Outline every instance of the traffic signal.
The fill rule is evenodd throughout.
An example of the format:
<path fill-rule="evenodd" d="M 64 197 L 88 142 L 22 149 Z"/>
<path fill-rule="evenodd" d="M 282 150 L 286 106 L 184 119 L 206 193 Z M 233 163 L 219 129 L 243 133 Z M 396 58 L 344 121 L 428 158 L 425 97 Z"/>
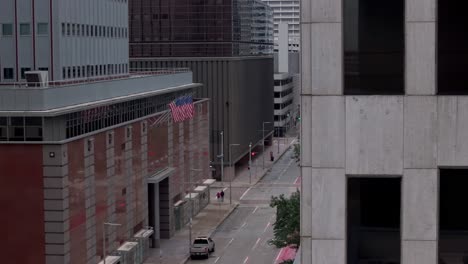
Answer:
<path fill-rule="evenodd" d="M 256 152 L 251 152 L 251 156 L 254 157 L 256 154 Z"/>

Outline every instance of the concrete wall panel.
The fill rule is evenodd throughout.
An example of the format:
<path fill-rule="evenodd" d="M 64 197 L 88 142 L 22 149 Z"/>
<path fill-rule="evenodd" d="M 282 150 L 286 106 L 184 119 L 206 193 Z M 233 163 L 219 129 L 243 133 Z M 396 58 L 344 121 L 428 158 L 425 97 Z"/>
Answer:
<path fill-rule="evenodd" d="M 312 142 L 311 138 L 312 130 L 312 96 L 302 96 L 301 105 L 301 137 L 300 135 L 301 141 L 301 166 L 312 166 Z"/>
<path fill-rule="evenodd" d="M 302 3 L 311 1 L 310 2 L 311 11 L 310 9 L 312 23 L 313 22 L 342 22 L 342 0 L 313 0 L 305 1 L 303 0 Z"/>
<path fill-rule="evenodd" d="M 404 168 L 437 168 L 437 98 L 430 96 L 412 96 L 405 98 L 404 137 Z"/>
<path fill-rule="evenodd" d="M 345 240 L 312 240 L 312 262 L 308 262 L 315 264 L 345 264 L 346 262 L 345 255 L 346 257 L 346 251 Z M 302 263 L 307 263 L 306 261 Z"/>
<path fill-rule="evenodd" d="M 403 97 L 399 96 L 348 96 L 346 99 L 346 174 L 369 175 L 402 175 L 403 171 Z"/>
<path fill-rule="evenodd" d="M 301 167 L 301 181 L 302 187 L 301 185 L 303 191 L 301 197 L 301 236 L 305 236 L 310 237 L 312 234 L 312 194 L 311 196 L 312 190 L 312 167 Z"/>
<path fill-rule="evenodd" d="M 304 264 L 308 263 L 312 263 L 312 245 L 311 238 L 309 237 L 302 237 L 301 240 L 301 253 L 300 251 L 301 257 L 301 263 L 305 263 Z"/>
<path fill-rule="evenodd" d="M 341 23 L 315 23 L 311 25 L 311 57 L 312 77 L 311 81 L 312 85 L 312 93 L 318 95 L 341 95 L 343 92 L 343 61 L 342 28 Z"/>
<path fill-rule="evenodd" d="M 438 215 L 437 211 L 438 197 L 438 169 L 410 169 L 404 171 L 403 181 L 402 204 L 402 210 L 403 214 L 402 221 L 402 240 L 436 240 L 438 230 L 437 223 Z"/>
<path fill-rule="evenodd" d="M 346 213 L 346 179 L 344 169 L 312 169 L 312 239 L 345 239 Z"/>
<path fill-rule="evenodd" d="M 467 138 L 468 132 L 468 97 L 440 96 L 442 97 L 438 97 L 438 166 L 466 166 L 468 163 L 468 142 Z"/>
<path fill-rule="evenodd" d="M 415 21 L 419 22 L 426 21 L 435 21 L 436 19 L 436 0 L 406 0 L 406 21 Z"/>
<path fill-rule="evenodd" d="M 329 168 L 344 168 L 345 164 L 345 101 L 344 97 L 334 96 L 322 96 L 318 97 L 312 97 L 312 167 Z"/>
<path fill-rule="evenodd" d="M 312 24 L 301 24 L 301 58 L 300 56 L 301 62 L 301 93 L 308 95 L 312 94 L 312 75 L 311 62 L 312 64 L 311 57 L 311 45 L 312 41 L 311 36 L 311 30 Z"/>
<path fill-rule="evenodd" d="M 437 253 L 437 241 L 402 241 L 402 264 L 438 264 Z"/>
<path fill-rule="evenodd" d="M 419 22 L 417 23 L 406 23 L 406 93 L 410 95 L 417 94 L 434 95 L 436 91 L 436 27 L 435 22 Z"/>

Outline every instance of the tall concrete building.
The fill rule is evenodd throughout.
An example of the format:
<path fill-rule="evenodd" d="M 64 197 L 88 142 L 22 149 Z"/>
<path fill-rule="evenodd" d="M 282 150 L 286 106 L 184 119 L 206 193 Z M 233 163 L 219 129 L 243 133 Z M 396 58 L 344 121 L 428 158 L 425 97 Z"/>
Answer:
<path fill-rule="evenodd" d="M 405 264 L 468 263 L 468 213 L 465 209 L 466 189 L 468 182 L 468 88 L 468 42 L 466 2 L 438 0 L 403 0 L 391 1 L 355 0 L 343 1 L 301 0 L 302 103 L 301 148 L 302 192 L 301 213 L 301 235 L 302 263 L 326 264 L 401 263 Z"/>
<path fill-rule="evenodd" d="M 279 24 L 284 23 L 288 24 L 289 34 L 289 46 L 290 50 L 295 51 L 299 51 L 300 37 L 300 0 L 261 0 L 266 3 L 271 7 L 273 11 L 274 25 L 274 31 L 275 49 L 278 48 L 279 30 Z"/>
<path fill-rule="evenodd" d="M 271 136 L 273 132 L 273 55 L 273 41 L 271 32 L 262 39 L 257 33 L 260 28 L 271 29 L 271 19 L 268 8 L 258 0 L 187 1 L 183 0 L 130 0 L 130 52 L 132 69 L 174 68 L 185 67 L 191 69 L 194 74 L 194 81 L 204 86 L 196 92 L 197 97 L 211 98 L 210 133 L 211 159 L 216 166 L 220 164 L 221 132 L 224 131 L 224 164 L 227 165 L 231 159 L 234 164 L 249 152 L 248 144 L 261 145 L 263 139 Z M 232 148 L 232 157 L 228 156 L 230 144 L 241 144 Z M 218 166 L 215 176 L 220 177 L 220 170 Z M 264 126 L 267 131 L 263 133 L 263 122 L 269 122 Z M 260 15 L 261 9 L 268 13 Z"/>
<path fill-rule="evenodd" d="M 89 1 L 55 0 L 47 1 L 43 0 L 25 1 L 2 0 L 0 11 L 0 66 L 1 70 L 0 82 L 17 82 L 25 79 L 24 72 L 37 70 L 48 71 L 49 80 L 82 79 L 104 76 L 108 77 L 128 73 L 128 5 L 126 0 L 93 2 Z"/>
<path fill-rule="evenodd" d="M 0 231 L 6 239 L 1 241 L 2 263 L 47 264 L 97 264 L 107 255 L 107 263 L 142 263 L 147 255 L 149 246 L 158 246 L 160 238 L 168 238 L 190 218 L 187 205 L 194 205 L 194 213 L 208 202 L 207 187 L 197 188 L 209 174 L 209 117 L 210 108 L 208 99 L 194 99 L 194 118 L 180 122 L 173 122 L 167 104 L 182 96 L 191 95 L 201 85 L 193 82 L 192 73 L 186 69 L 130 73 L 128 67 L 128 3 L 122 0 L 86 1 L 26 1 L 0 0 L 0 167 L 0 203 L 2 207 Z M 188 202 L 186 192 L 191 193 L 195 190 L 203 190 Z M 201 171 L 194 173 L 193 168 Z"/>

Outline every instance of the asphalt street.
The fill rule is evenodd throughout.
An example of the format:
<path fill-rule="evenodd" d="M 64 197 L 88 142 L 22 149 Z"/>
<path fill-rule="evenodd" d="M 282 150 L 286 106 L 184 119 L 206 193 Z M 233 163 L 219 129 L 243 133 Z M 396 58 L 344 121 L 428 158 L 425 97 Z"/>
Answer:
<path fill-rule="evenodd" d="M 267 243 L 273 236 L 272 224 L 275 222 L 275 210 L 269 206 L 270 197 L 284 194 L 288 196 L 298 188 L 298 178 L 300 173 L 299 168 L 296 163 L 292 158 L 293 151 L 289 150 L 256 185 L 248 188 L 233 188 L 233 200 L 240 203 L 239 207 L 219 226 L 212 236 L 216 244 L 216 251 L 211 255 L 209 259 L 201 260 L 191 260 L 187 263 L 214 263 L 233 264 L 262 263 L 269 264 L 274 263 L 280 250 L 272 246 Z M 225 200 L 229 194 L 227 188 Z"/>

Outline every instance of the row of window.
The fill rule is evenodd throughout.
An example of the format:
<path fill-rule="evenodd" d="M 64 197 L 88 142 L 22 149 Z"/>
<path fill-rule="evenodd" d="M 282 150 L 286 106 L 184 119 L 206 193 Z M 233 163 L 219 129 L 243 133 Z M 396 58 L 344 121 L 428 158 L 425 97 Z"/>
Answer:
<path fill-rule="evenodd" d="M 4 23 L 2 24 L 1 25 L 1 35 L 5 37 L 14 35 L 14 24 L 10 23 Z M 49 33 L 49 25 L 50 24 L 41 22 L 36 24 L 36 34 L 39 35 L 48 35 Z M 19 32 L 20 36 L 27 36 L 31 35 L 31 24 L 29 23 L 20 23 L 19 26 Z"/>
<path fill-rule="evenodd" d="M 16 77 L 15 76 L 14 68 L 3 68 L 3 79 L 6 80 L 12 80 Z M 20 69 L 20 77 L 21 79 L 25 79 L 25 72 L 30 71 L 31 71 L 31 68 L 29 67 L 24 67 Z M 38 70 L 41 71 L 48 71 L 48 68 L 46 67 L 39 67 Z"/>
<path fill-rule="evenodd" d="M 102 65 L 96 65 L 76 66 L 62 67 L 62 78 L 65 79 L 83 78 L 90 77 L 106 75 L 121 74 L 128 73 L 128 64 L 106 64 Z"/>
<path fill-rule="evenodd" d="M 292 99 L 289 100 L 283 103 L 279 104 L 274 104 L 274 109 L 277 110 L 283 109 L 288 106 L 292 104 Z"/>
<path fill-rule="evenodd" d="M 293 78 L 291 77 L 289 78 L 288 78 L 284 80 L 274 80 L 274 86 L 283 86 L 285 85 L 293 82 Z"/>
<path fill-rule="evenodd" d="M 293 92 L 293 88 L 291 88 L 284 91 L 280 92 L 274 92 L 274 98 L 281 98 L 286 96 L 292 93 Z"/>
<path fill-rule="evenodd" d="M 0 117 L 0 141 L 42 141 L 42 126 L 43 122 L 42 117 Z"/>
<path fill-rule="evenodd" d="M 76 36 L 91 37 L 124 38 L 128 38 L 128 29 L 123 27 L 104 26 L 98 25 L 90 25 L 71 23 L 62 23 L 62 36 Z"/>
<path fill-rule="evenodd" d="M 176 98 L 181 96 L 186 95 L 185 91 L 181 91 L 170 94 L 162 95 L 139 99 L 131 101 L 114 104 L 114 105 L 99 107 L 69 114 L 66 115 L 66 138 L 70 138 L 126 122 L 156 113 L 164 111 L 168 109 L 168 104 Z"/>

